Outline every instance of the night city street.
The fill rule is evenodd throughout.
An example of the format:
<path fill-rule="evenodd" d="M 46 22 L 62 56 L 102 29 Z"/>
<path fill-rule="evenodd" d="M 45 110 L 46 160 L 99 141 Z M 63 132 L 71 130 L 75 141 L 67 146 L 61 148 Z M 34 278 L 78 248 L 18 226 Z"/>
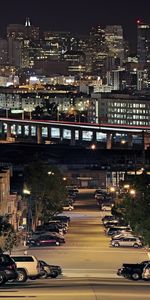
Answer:
<path fill-rule="evenodd" d="M 123 262 L 138 262 L 149 259 L 147 252 L 144 248 L 140 249 L 125 248 L 117 249 L 109 247 L 109 242 L 110 238 L 106 237 L 104 233 L 104 228 L 101 222 L 101 217 L 106 213 L 100 212 L 93 196 L 93 190 L 81 190 L 79 197 L 76 201 L 74 211 L 69 213 L 71 220 L 69 230 L 66 239 L 66 245 L 58 247 L 35 248 L 28 250 L 28 254 L 33 254 L 40 259 L 44 259 L 50 263 L 59 264 L 63 270 L 63 275 L 55 279 L 41 279 L 34 281 L 29 281 L 25 284 L 8 284 L 4 287 L 0 289 L 1 293 L 1 297 L 16 297 L 16 299 L 22 299 L 23 297 L 41 299 L 68 299 L 75 300 L 83 298 L 88 300 L 99 299 L 113 300 L 117 299 L 121 300 L 134 299 L 149 299 L 150 286 L 149 282 L 140 281 L 136 282 L 126 279 L 119 278 L 116 274 L 117 269 L 121 266 Z"/>
<path fill-rule="evenodd" d="M 16 299 L 57 300 L 150 300 L 150 12 L 150 0 L 137 1 L 103 0 L 50 1 L 20 0 L 2 1 L 0 13 L 0 300 Z"/>

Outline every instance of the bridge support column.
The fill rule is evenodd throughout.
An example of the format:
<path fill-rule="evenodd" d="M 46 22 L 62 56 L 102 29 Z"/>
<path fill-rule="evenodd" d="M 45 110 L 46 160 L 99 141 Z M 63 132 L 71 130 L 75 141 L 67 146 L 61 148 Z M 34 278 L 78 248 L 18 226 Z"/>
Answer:
<path fill-rule="evenodd" d="M 97 142 L 96 137 L 96 131 L 93 131 L 93 133 L 92 142 L 95 143 Z"/>
<path fill-rule="evenodd" d="M 63 128 L 61 126 L 59 130 L 60 130 L 60 141 L 63 142 L 63 138 L 64 140 L 63 135 Z"/>
<path fill-rule="evenodd" d="M 31 126 L 29 124 L 29 134 L 28 135 L 30 139 L 31 137 Z"/>
<path fill-rule="evenodd" d="M 107 138 L 106 145 L 106 149 L 112 149 L 112 134 L 111 133 L 107 133 Z"/>
<path fill-rule="evenodd" d="M 7 133 L 6 140 L 8 141 L 11 137 L 11 124 L 8 123 L 7 126 Z"/>
<path fill-rule="evenodd" d="M 51 140 L 51 127 L 49 127 L 51 126 L 47 127 L 48 133 L 48 138 L 47 136 L 48 140 Z"/>
<path fill-rule="evenodd" d="M 71 143 L 69 143 L 73 146 L 74 146 L 76 142 L 75 137 L 75 130 L 73 128 L 71 131 Z"/>
<path fill-rule="evenodd" d="M 21 137 L 24 137 L 24 125 L 21 125 Z"/>
<path fill-rule="evenodd" d="M 132 144 L 133 146 L 132 141 L 132 134 L 128 133 L 127 136 L 128 147 L 131 148 L 132 148 Z"/>
<path fill-rule="evenodd" d="M 82 138 L 82 129 L 79 129 L 79 143 L 83 144 L 82 143 L 83 139 Z"/>
<path fill-rule="evenodd" d="M 42 142 L 42 127 L 41 126 L 37 126 L 37 144 L 41 144 Z"/>

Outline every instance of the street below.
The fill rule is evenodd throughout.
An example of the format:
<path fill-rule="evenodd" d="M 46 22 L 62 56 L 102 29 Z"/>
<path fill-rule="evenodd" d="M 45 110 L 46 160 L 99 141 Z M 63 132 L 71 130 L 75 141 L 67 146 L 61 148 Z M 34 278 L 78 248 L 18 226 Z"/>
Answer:
<path fill-rule="evenodd" d="M 93 190 L 80 190 L 80 193 L 75 203 L 75 209 L 70 212 L 66 212 L 63 214 L 70 216 L 71 220 L 68 232 L 65 236 L 66 244 L 55 247 L 34 248 L 28 249 L 28 254 L 34 255 L 39 259 L 44 260 L 50 264 L 61 265 L 64 274 L 55 279 L 42 279 L 34 281 L 29 281 L 23 284 L 8 284 L 0 289 L 0 299 L 14 298 L 19 299 L 25 298 L 46 299 L 54 299 L 76 300 L 80 299 L 93 300 L 111 300 L 150 299 L 150 283 L 142 281 L 136 282 L 121 278 L 116 275 L 117 269 L 121 267 L 123 263 L 131 262 L 135 263 L 150 259 L 148 253 L 145 248 L 134 249 L 130 248 L 114 248 L 109 245 L 110 239 L 105 234 L 101 219 L 106 213 L 100 211 L 95 199 Z M 16 250 L 14 254 L 23 254 L 24 249 Z"/>

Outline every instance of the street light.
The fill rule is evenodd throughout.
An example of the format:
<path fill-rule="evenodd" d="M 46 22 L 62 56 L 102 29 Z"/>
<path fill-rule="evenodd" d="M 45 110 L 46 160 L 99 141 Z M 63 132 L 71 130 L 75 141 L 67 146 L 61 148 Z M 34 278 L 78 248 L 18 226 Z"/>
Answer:
<path fill-rule="evenodd" d="M 129 184 L 125 184 L 124 187 L 124 189 L 129 189 L 130 187 L 130 185 Z"/>
<path fill-rule="evenodd" d="M 126 140 L 121 140 L 121 144 L 124 145 L 126 144 Z"/>
<path fill-rule="evenodd" d="M 32 220 L 33 222 L 32 218 L 33 219 L 32 215 L 31 200 L 31 191 L 27 189 L 24 189 L 23 192 L 24 195 L 28 195 L 29 197 L 28 196 L 27 209 L 27 231 L 29 232 L 32 228 Z"/>
<path fill-rule="evenodd" d="M 31 193 L 30 190 L 26 189 L 24 189 L 23 192 L 23 194 L 28 195 L 32 194 Z"/>
<path fill-rule="evenodd" d="M 110 192 L 112 193 L 116 192 L 116 188 L 114 187 L 110 187 Z"/>
<path fill-rule="evenodd" d="M 94 144 L 92 144 L 91 147 L 92 150 L 95 150 L 96 149 L 96 145 Z"/>
<path fill-rule="evenodd" d="M 52 175 L 53 177 L 54 173 L 55 172 L 50 171 L 49 170 L 48 175 L 51 176 Z"/>
<path fill-rule="evenodd" d="M 132 188 L 129 192 L 131 196 L 135 196 L 136 195 L 136 191 L 133 189 Z"/>

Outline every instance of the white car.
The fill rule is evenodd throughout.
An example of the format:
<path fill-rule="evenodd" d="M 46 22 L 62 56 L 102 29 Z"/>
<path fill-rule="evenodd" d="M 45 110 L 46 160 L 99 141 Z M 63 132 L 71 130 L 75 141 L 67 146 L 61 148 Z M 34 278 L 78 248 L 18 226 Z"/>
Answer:
<path fill-rule="evenodd" d="M 74 210 L 74 206 L 71 205 L 67 205 L 63 207 L 63 211 L 70 211 Z"/>
<path fill-rule="evenodd" d="M 28 278 L 31 279 L 39 278 L 40 277 L 40 273 L 41 271 L 39 262 L 35 256 L 29 255 L 12 255 L 11 257 L 15 262 L 16 263 L 18 276 L 17 281 L 22 282 L 26 282 Z"/>
<path fill-rule="evenodd" d="M 135 236 L 130 232 L 124 231 L 124 230 L 119 234 L 117 234 L 113 236 L 113 239 L 119 239 L 125 237 L 137 237 Z"/>
<path fill-rule="evenodd" d="M 112 205 L 110 204 L 102 204 L 101 209 L 103 211 L 111 211 L 112 207 Z"/>
<path fill-rule="evenodd" d="M 116 239 L 112 239 L 111 243 L 110 244 L 111 246 L 116 247 L 131 247 L 138 248 L 143 246 L 141 240 L 139 238 L 133 237 L 122 237 L 124 238 Z"/>

